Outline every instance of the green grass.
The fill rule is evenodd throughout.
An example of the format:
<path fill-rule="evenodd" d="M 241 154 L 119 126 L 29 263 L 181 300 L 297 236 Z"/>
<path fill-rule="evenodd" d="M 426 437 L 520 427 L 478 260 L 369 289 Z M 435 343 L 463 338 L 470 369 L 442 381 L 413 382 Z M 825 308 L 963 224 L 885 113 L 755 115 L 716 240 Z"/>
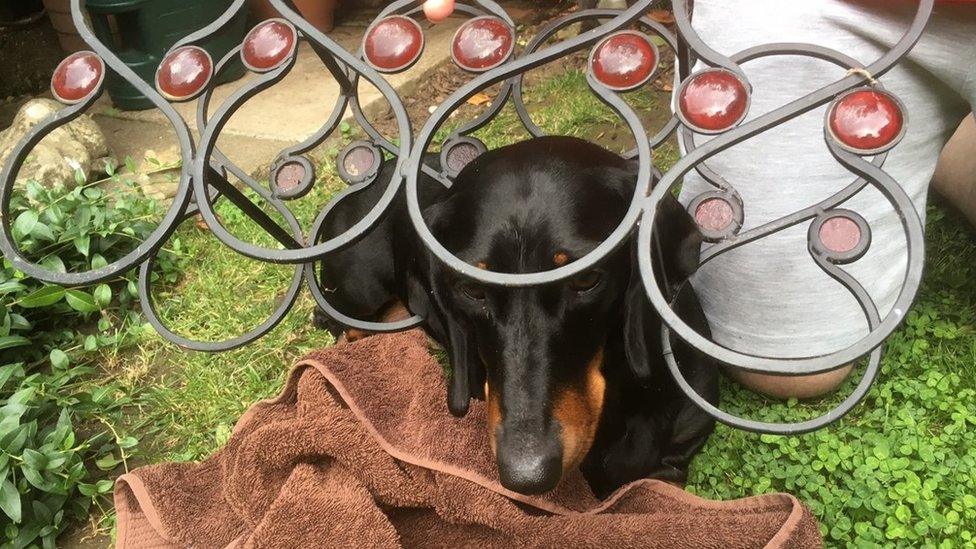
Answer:
<path fill-rule="evenodd" d="M 923 292 L 905 327 L 891 338 L 880 379 L 863 404 L 844 420 L 820 432 L 796 437 L 759 436 L 720 426 L 693 465 L 689 489 L 704 496 L 727 499 L 772 491 L 791 491 L 808 503 L 823 523 L 828 545 L 972 546 L 976 525 L 976 374 L 976 248 L 972 233 L 960 219 L 933 208 L 930 213 L 929 260 Z M 311 299 L 304 294 L 284 323 L 265 338 L 241 350 L 219 355 L 183 352 L 147 330 L 137 348 L 121 358 L 140 409 L 134 414 L 148 444 L 142 456 L 145 461 L 202 459 L 224 444 L 237 417 L 253 402 L 276 394 L 290 364 L 309 350 L 332 343 L 329 335 L 310 328 Z M 235 335 L 264 319 L 288 284 L 291 269 L 244 259 L 217 242 L 212 235 L 187 223 L 177 233 L 190 258 L 184 276 L 173 284 L 163 284 L 155 296 L 164 317 L 179 333 L 214 339 Z M 573 71 L 545 79 L 528 90 L 528 103 L 536 121 L 551 133 L 576 135 L 597 141 L 620 152 L 633 146 L 609 109 L 588 92 L 581 72 Z M 793 420 L 814 415 L 840 396 L 820 404 L 774 403 L 725 383 L 724 408 L 766 420 Z M 321 182 L 313 194 L 295 204 L 307 228 L 314 214 L 340 186 L 332 168 L 332 152 L 321 166 Z M 491 148 L 526 137 L 513 110 L 507 107 L 495 123 L 477 132 Z M 232 232 L 248 240 L 270 244 L 235 208 L 223 205 L 219 213 Z M 663 96 L 646 92 L 627 97 L 643 114 L 659 112 Z M 664 170 L 676 160 L 676 148 L 669 142 L 659 151 L 658 164 Z M 656 129 L 661 118 L 646 120 Z"/>
<path fill-rule="evenodd" d="M 724 499 L 774 491 L 791 492 L 807 503 L 820 519 L 829 545 L 971 547 L 976 529 L 976 295 L 976 249 L 972 233 L 963 220 L 932 207 L 929 214 L 927 276 L 919 299 L 903 328 L 890 338 L 879 378 L 864 402 L 845 418 L 824 430 L 796 437 L 761 436 L 720 426 L 692 465 L 689 488 L 704 496 Z M 723 408 L 750 417 L 783 421 L 818 415 L 841 397 L 834 397 L 819 405 L 769 402 L 730 383 L 723 384 Z M 852 387 L 852 379 L 839 394 L 847 394 Z"/>

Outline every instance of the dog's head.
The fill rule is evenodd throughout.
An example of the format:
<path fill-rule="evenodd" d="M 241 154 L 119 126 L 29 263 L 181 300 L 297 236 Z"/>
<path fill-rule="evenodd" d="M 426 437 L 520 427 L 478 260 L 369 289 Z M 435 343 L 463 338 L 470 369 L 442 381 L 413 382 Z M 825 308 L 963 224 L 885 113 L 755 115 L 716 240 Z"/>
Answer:
<path fill-rule="evenodd" d="M 483 286 L 457 274 L 431 257 L 421 258 L 409 292 L 409 307 L 428 318 L 427 330 L 450 351 L 452 371 L 448 400 L 452 414 L 465 415 L 471 396 L 484 396 L 487 402 L 489 435 L 503 486 L 520 493 L 541 493 L 554 488 L 564 472 L 579 465 L 591 448 L 604 406 L 606 347 L 613 337 L 621 338 L 635 380 L 649 371 L 649 347 L 650 310 L 635 264 L 633 246 L 624 246 L 595 268 L 562 283 L 523 289 Z M 436 237 L 459 258 L 490 271 L 512 273 L 542 272 L 570 263 L 597 247 L 624 218 L 636 186 L 636 167 L 618 156 L 579 139 L 553 137 L 527 141 L 484 154 L 463 171 L 447 198 L 425 209 L 424 214 Z M 700 240 L 691 219 L 674 200 L 667 202 L 661 215 L 662 264 L 671 282 L 686 278 L 697 266 Z"/>

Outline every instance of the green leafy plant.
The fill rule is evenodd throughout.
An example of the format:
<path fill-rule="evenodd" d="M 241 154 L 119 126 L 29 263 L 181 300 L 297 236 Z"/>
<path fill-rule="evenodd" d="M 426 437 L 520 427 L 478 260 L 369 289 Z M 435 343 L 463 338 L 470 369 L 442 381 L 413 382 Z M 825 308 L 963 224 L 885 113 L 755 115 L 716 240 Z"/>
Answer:
<path fill-rule="evenodd" d="M 905 326 L 890 339 L 878 381 L 863 403 L 843 420 L 819 432 L 789 437 L 749 434 L 720 426 L 692 465 L 689 487 L 698 494 L 725 499 L 776 491 L 794 493 L 818 516 L 828 546 L 972 547 L 976 542 L 976 380 L 973 376 L 976 353 L 976 248 L 962 221 L 946 219 L 942 211 L 930 209 L 928 278 L 916 307 L 908 314 Z M 820 406 L 797 402 L 771 403 L 729 383 L 723 389 L 723 408 L 769 421 L 793 421 L 823 412 L 826 406 L 836 404 L 839 396 Z M 852 380 L 840 392 L 852 390 Z"/>
<path fill-rule="evenodd" d="M 56 538 L 71 522 L 85 520 L 91 508 L 112 491 L 113 482 L 105 472 L 126 466 L 139 441 L 120 432 L 123 408 L 130 402 L 109 374 L 95 367 L 106 349 L 118 347 L 142 329 L 139 315 L 132 309 L 138 292 L 132 275 L 88 288 L 64 288 L 28 278 L 4 259 L 0 273 L 0 540 L 0 547 L 54 546 Z M 126 254 L 153 231 L 163 209 L 113 173 L 114 193 L 79 179 L 76 189 L 48 188 L 29 181 L 24 194 L 15 195 L 11 204 L 12 234 L 25 256 L 58 273 L 101 268 Z M 167 253 L 161 258 L 157 276 L 176 277 L 175 254 Z M 171 251 L 179 251 L 180 243 L 174 240 Z"/>

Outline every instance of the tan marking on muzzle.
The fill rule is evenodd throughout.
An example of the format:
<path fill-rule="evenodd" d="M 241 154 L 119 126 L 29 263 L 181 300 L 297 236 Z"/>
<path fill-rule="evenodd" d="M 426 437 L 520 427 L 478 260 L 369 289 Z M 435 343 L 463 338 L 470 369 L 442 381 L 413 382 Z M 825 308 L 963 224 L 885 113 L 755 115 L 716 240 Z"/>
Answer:
<path fill-rule="evenodd" d="M 498 426 L 501 421 L 501 415 L 500 400 L 497 393 L 489 391 L 489 385 L 486 380 L 485 387 L 485 396 L 487 404 L 487 420 L 489 435 L 489 441 L 492 455 L 497 457 L 496 432 Z"/>
<path fill-rule="evenodd" d="M 569 261 L 569 256 L 564 252 L 559 252 L 554 255 L 553 261 L 555 266 L 560 267 L 566 265 Z"/>
<path fill-rule="evenodd" d="M 603 348 L 600 347 L 588 364 L 585 380 L 582 385 L 564 389 L 554 399 L 553 417 L 560 422 L 563 451 L 563 470 L 564 474 L 581 463 L 592 446 L 602 412 L 604 401 L 606 382 L 602 373 L 603 355 Z"/>

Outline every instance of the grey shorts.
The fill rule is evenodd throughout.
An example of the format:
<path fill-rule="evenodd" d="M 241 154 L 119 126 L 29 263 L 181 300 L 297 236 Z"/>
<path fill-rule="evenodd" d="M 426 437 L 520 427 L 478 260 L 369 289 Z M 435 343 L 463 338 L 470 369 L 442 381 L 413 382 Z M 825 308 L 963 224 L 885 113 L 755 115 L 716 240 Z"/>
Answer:
<path fill-rule="evenodd" d="M 807 251 L 807 223 L 730 251 L 704 266 L 692 281 L 702 300 L 717 342 L 733 349 L 775 357 L 795 357 L 828 353 L 849 346 L 867 333 L 865 317 L 850 294 L 815 265 Z M 910 55 L 880 81 L 908 107 L 908 127 L 904 140 L 892 151 L 884 168 L 904 187 L 924 219 L 928 187 L 942 147 L 976 101 L 976 5 L 938 5 L 920 42 Z M 693 24 L 704 40 L 716 50 L 728 56 L 753 45 L 774 42 L 807 42 L 833 48 L 867 65 L 877 59 L 901 37 L 918 5 L 910 0 L 865 1 L 695 0 Z M 716 156 L 709 165 L 739 190 L 745 205 L 744 231 L 820 201 L 856 179 L 832 158 L 824 143 L 824 107 L 781 125 Z M 901 287 L 906 265 L 906 241 L 898 216 L 879 192 L 870 188 L 842 206 L 860 213 L 871 224 L 872 247 L 862 259 L 845 267 L 868 289 L 883 316 L 888 313 Z M 750 119 L 843 77 L 846 71 L 824 61 L 797 57 L 775 57 L 752 61 L 742 65 L 753 87 Z M 693 172 L 685 180 L 680 199 L 686 203 L 711 187 Z"/>

